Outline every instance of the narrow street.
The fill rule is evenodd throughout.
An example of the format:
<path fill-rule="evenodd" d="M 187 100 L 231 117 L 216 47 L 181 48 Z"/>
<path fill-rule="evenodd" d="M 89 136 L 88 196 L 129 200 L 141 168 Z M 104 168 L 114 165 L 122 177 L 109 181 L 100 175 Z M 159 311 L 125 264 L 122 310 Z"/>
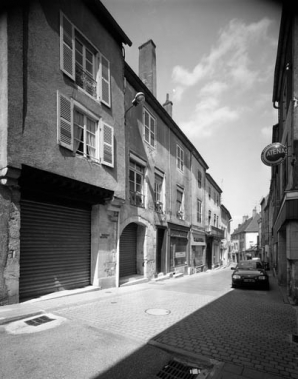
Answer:
<path fill-rule="evenodd" d="M 23 333 L 21 324 L 24 320 L 0 326 L 1 347 L 0 368 L 0 379 L 37 378 L 96 378 L 100 379 L 115 378 L 153 378 L 168 360 L 168 351 L 193 354 L 229 364 L 244 369 L 246 373 L 260 371 L 260 376 L 246 376 L 252 378 L 298 378 L 298 345 L 291 342 L 291 335 L 297 333 L 295 309 L 289 304 L 284 303 L 280 290 L 274 278 L 270 277 L 271 283 L 270 291 L 231 289 L 230 280 L 232 271 L 227 268 L 182 278 L 99 291 L 33 303 L 36 308 L 44 310 L 45 314 L 60 321 L 57 326 L 51 327 L 51 321 L 44 325 L 45 330 L 40 330 L 41 326 L 33 326 Z M 231 379 L 237 376 L 231 373 L 227 378 Z"/>

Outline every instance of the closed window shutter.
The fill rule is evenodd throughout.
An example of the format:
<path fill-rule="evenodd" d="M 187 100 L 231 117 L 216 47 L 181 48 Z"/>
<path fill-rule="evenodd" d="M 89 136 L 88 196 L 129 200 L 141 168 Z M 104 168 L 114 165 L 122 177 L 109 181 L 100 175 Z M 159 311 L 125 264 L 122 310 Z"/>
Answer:
<path fill-rule="evenodd" d="M 101 55 L 101 101 L 105 104 L 109 106 L 111 105 L 110 96 L 110 63 L 105 57 Z"/>
<path fill-rule="evenodd" d="M 75 56 L 74 33 L 74 28 L 71 22 L 61 13 L 60 16 L 60 66 L 61 70 L 71 78 L 75 81 Z"/>
<path fill-rule="evenodd" d="M 58 124 L 58 143 L 68 149 L 73 151 L 73 113 L 71 100 L 65 96 L 58 92 L 57 97 Z"/>
<path fill-rule="evenodd" d="M 103 122 L 102 130 L 102 134 L 101 138 L 102 142 L 102 152 L 101 163 L 111 167 L 114 167 L 114 131 L 113 127 L 110 126 L 104 123 Z"/>

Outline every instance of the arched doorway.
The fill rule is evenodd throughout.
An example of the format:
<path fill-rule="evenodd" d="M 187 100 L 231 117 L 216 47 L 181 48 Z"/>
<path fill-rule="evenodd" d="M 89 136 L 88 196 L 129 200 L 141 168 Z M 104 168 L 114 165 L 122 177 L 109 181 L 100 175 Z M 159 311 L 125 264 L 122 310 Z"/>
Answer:
<path fill-rule="evenodd" d="M 120 278 L 128 276 L 137 274 L 137 237 L 138 225 L 135 223 L 131 223 L 126 226 L 121 235 L 120 240 L 120 268 L 119 266 L 120 274 Z"/>

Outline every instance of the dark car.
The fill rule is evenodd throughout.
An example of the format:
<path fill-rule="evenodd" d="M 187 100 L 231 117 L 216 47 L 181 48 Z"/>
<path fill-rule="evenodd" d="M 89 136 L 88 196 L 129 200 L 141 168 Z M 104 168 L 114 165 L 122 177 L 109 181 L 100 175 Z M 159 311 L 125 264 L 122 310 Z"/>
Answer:
<path fill-rule="evenodd" d="M 269 278 L 267 273 L 264 267 L 261 262 L 252 260 L 248 260 L 246 261 L 241 261 L 237 264 L 236 268 L 231 267 L 234 271 L 232 275 L 232 288 L 241 287 L 256 287 L 264 289 L 269 290 Z"/>

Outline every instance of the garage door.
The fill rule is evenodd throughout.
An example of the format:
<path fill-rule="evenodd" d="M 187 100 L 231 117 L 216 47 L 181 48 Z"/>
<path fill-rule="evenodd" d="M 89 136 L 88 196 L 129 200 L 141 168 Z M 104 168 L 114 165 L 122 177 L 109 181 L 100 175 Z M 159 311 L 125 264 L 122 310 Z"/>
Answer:
<path fill-rule="evenodd" d="M 138 225 L 134 223 L 131 223 L 124 229 L 121 235 L 120 240 L 120 277 L 123 277 L 137 274 L 136 266 L 136 262 L 137 240 L 137 231 Z"/>
<path fill-rule="evenodd" d="M 37 202 L 29 200 L 21 200 L 21 233 L 20 276 L 20 301 L 62 290 L 84 287 L 90 284 L 91 234 L 91 209 L 86 209 L 67 207 L 60 205 L 48 203 Z"/>

